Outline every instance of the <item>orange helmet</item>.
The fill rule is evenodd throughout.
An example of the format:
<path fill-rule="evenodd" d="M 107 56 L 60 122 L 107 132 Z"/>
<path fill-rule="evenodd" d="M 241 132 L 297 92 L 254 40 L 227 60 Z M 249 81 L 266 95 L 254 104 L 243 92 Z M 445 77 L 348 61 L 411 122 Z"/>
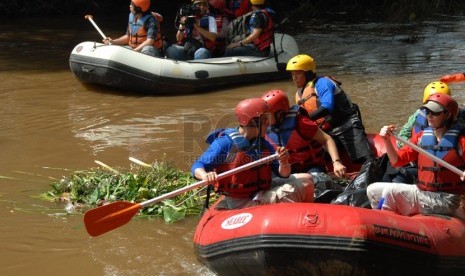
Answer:
<path fill-rule="evenodd" d="M 236 107 L 235 110 L 238 121 L 241 126 L 251 126 L 256 124 L 255 119 L 259 118 L 263 114 L 265 114 L 269 112 L 268 106 L 266 101 L 261 98 L 252 98 L 241 101 Z"/>
<path fill-rule="evenodd" d="M 140 8 L 141 8 L 142 12 L 146 12 L 149 9 L 150 5 L 150 0 L 132 0 L 132 1 L 134 4 L 136 6 Z"/>
<path fill-rule="evenodd" d="M 269 107 L 270 112 L 274 114 L 275 113 L 279 111 L 283 111 L 287 113 L 289 110 L 289 100 L 285 92 L 281 90 L 271 90 L 267 92 L 261 97 L 261 98 L 266 101 Z"/>

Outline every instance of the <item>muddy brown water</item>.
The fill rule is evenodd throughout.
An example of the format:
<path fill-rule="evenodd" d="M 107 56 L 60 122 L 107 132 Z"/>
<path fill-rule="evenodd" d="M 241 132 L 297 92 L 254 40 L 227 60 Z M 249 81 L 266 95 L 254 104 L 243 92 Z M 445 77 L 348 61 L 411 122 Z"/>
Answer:
<path fill-rule="evenodd" d="M 94 161 L 99 160 L 111 166 L 127 168 L 130 164 L 128 157 L 135 157 L 146 162 L 164 159 L 171 160 L 181 169 L 189 170 L 192 162 L 205 148 L 204 137 L 212 129 L 233 124 L 232 112 L 236 103 L 244 98 L 260 96 L 267 89 L 283 88 L 292 98 L 294 89 L 290 80 L 217 90 L 195 95 L 166 96 L 145 96 L 117 91 L 107 88 L 84 86 L 75 79 L 68 66 L 68 57 L 73 46 L 83 40 L 100 40 L 98 33 L 82 17 L 17 21 L 0 25 L 0 218 L 0 275 L 213 275 L 210 271 L 196 260 L 193 252 L 192 239 L 199 217 L 191 217 L 174 224 L 167 224 L 158 219 L 149 220 L 135 219 L 123 227 L 96 238 L 90 238 L 85 231 L 81 214 L 66 214 L 63 205 L 43 201 L 35 196 L 48 190 L 50 184 L 73 171 L 97 166 Z M 425 85 L 444 74 L 463 71 L 465 58 L 465 18 L 450 18 L 443 22 L 427 22 L 423 24 L 398 26 L 370 23 L 354 25 L 299 22 L 300 31 L 292 33 L 298 42 L 302 52 L 311 54 L 316 60 L 318 73 L 332 75 L 342 82 L 346 91 L 361 108 L 364 123 L 368 132 L 376 132 L 386 123 L 402 124 L 419 105 Z M 456 99 L 465 103 L 464 84 L 453 84 L 451 88 Z M 103 29 L 111 36 L 120 35 L 120 27 Z"/>

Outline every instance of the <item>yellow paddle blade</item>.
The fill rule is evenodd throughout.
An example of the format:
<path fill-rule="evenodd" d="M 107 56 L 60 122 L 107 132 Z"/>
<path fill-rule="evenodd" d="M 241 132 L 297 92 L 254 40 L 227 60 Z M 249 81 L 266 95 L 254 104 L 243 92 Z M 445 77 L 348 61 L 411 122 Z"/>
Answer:
<path fill-rule="evenodd" d="M 131 220 L 134 215 L 141 209 L 141 205 L 137 203 L 133 203 L 122 201 L 118 201 L 87 211 L 84 216 L 84 221 L 87 232 L 92 236 L 97 236 L 110 231 L 119 227 L 125 224 Z"/>

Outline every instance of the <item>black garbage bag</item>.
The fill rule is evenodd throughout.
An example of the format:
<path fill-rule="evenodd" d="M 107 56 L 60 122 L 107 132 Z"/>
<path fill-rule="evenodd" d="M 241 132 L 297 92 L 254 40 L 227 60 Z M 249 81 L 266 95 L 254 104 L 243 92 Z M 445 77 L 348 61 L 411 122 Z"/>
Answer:
<path fill-rule="evenodd" d="M 362 166 L 359 173 L 349 184 L 342 193 L 341 193 L 330 203 L 334 204 L 355 206 L 360 207 L 367 208 L 371 208 L 366 192 L 367 187 L 372 183 L 382 181 L 389 160 L 386 153 L 380 157 L 366 162 Z"/>
<path fill-rule="evenodd" d="M 314 184 L 314 203 L 330 203 L 334 199 L 342 192 L 344 191 L 343 187 L 329 175 L 321 172 L 312 172 L 311 174 L 313 178 Z"/>
<path fill-rule="evenodd" d="M 415 163 L 411 163 L 403 167 L 398 168 L 394 167 L 388 162 L 387 167 L 382 180 L 384 182 L 391 182 L 409 184 L 413 184 L 417 183 L 417 179 L 418 169 Z"/>

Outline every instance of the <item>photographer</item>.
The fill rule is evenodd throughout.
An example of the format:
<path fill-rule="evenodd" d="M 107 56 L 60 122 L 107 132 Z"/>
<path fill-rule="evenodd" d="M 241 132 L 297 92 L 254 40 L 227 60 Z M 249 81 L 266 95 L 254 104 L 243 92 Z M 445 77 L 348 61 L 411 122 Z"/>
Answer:
<path fill-rule="evenodd" d="M 178 60 L 202 59 L 211 58 L 211 52 L 214 48 L 217 35 L 217 25 L 214 17 L 208 15 L 208 0 L 192 0 L 192 15 L 186 15 L 184 9 L 189 11 L 188 7 L 180 10 L 179 14 L 181 17 L 176 35 L 177 44 L 174 44 L 165 51 L 168 58 Z"/>

